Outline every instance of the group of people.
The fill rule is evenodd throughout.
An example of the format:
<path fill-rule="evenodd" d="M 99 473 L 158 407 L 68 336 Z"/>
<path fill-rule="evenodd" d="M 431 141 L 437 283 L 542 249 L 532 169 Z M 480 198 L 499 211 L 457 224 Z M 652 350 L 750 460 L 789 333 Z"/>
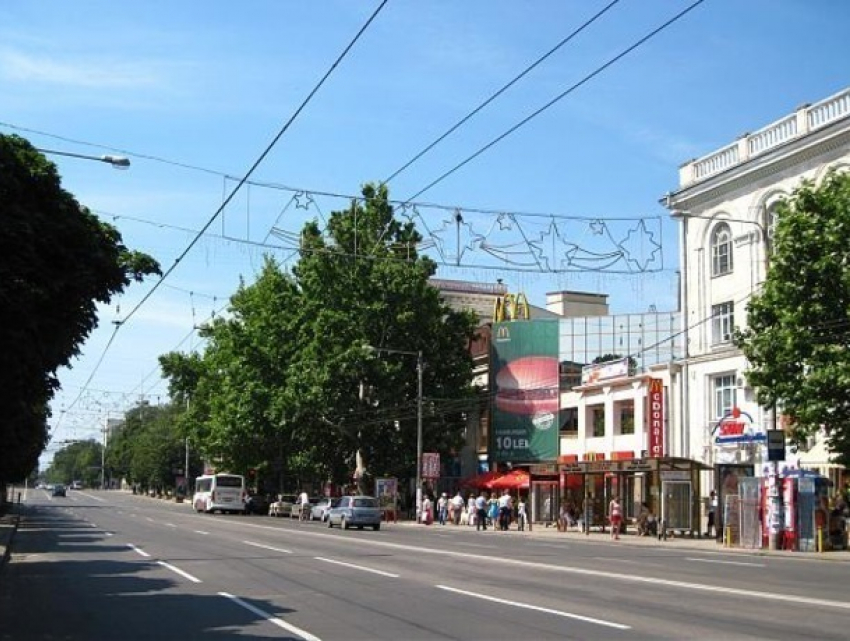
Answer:
<path fill-rule="evenodd" d="M 451 524 L 475 526 L 477 530 L 485 530 L 489 527 L 504 531 L 508 530 L 511 523 L 515 521 L 519 530 L 524 531 L 528 522 L 527 504 L 524 497 L 518 496 L 516 503 L 508 490 L 503 490 L 500 496 L 495 492 L 488 494 L 482 491 L 477 497 L 471 492 L 465 500 L 460 490 L 450 499 L 445 491 L 436 502 L 436 520 L 441 525 Z M 430 498 L 426 496 L 423 500 L 422 511 L 422 521 L 426 524 L 430 523 L 433 506 Z"/>

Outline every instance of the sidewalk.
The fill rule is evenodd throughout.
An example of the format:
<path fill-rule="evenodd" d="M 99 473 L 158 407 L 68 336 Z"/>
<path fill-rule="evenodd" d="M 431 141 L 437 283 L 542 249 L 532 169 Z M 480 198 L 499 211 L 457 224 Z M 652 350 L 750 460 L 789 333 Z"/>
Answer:
<path fill-rule="evenodd" d="M 10 555 L 14 536 L 17 530 L 19 518 L 18 511 L 18 506 L 9 503 L 4 506 L 5 512 L 0 517 L 0 575 L 2 575 L 3 568 Z"/>

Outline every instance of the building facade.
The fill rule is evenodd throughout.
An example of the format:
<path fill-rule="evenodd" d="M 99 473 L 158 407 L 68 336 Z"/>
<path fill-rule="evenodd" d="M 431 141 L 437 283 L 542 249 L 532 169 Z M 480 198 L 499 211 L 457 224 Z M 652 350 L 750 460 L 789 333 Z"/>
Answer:
<path fill-rule="evenodd" d="M 680 168 L 679 188 L 661 199 L 680 226 L 681 298 L 686 352 L 681 363 L 686 401 L 682 427 L 687 436 L 686 456 L 707 464 L 730 463 L 754 464 L 757 476 L 765 471 L 765 431 L 781 423 L 769 408 L 760 407 L 746 377 L 747 361 L 731 341 L 734 329 L 747 327 L 746 305 L 764 280 L 770 263 L 770 241 L 776 221 L 775 206 L 805 180 L 818 184 L 830 170 L 850 170 L 850 88 L 815 104 L 806 105 L 772 123 Z M 791 457 L 790 466 L 799 463 Z"/>

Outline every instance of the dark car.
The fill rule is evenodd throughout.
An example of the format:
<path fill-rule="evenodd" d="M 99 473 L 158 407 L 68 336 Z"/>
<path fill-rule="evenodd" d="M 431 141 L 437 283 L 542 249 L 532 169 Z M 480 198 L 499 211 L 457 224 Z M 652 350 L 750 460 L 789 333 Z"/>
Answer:
<path fill-rule="evenodd" d="M 52 497 L 66 497 L 66 489 L 65 485 L 61 484 L 54 484 L 52 491 Z"/>
<path fill-rule="evenodd" d="M 268 514 L 270 503 L 271 505 L 271 497 L 265 494 L 251 493 L 245 498 L 245 514 L 255 514 L 264 515 Z"/>

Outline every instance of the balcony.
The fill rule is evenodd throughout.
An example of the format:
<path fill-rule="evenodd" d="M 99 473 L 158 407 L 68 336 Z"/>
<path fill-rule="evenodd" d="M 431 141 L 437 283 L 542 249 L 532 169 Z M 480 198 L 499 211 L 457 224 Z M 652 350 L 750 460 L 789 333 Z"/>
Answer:
<path fill-rule="evenodd" d="M 786 143 L 826 127 L 836 121 L 850 116 L 850 87 L 839 93 L 813 105 L 804 105 L 795 112 L 754 133 L 744 135 L 735 142 L 701 158 L 688 162 L 680 167 L 680 187 L 689 186 L 761 155 Z"/>

